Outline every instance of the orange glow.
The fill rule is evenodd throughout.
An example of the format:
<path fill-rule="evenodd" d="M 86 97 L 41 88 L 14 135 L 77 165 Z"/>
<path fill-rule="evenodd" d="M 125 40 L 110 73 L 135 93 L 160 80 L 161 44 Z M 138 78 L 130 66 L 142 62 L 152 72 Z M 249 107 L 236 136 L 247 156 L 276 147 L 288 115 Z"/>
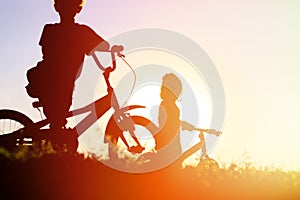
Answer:
<path fill-rule="evenodd" d="M 182 169 L 177 168 L 177 165 L 167 167 L 161 170 L 149 173 L 139 174 L 133 174 L 120 172 L 106 166 L 99 162 L 89 159 L 85 159 L 81 156 L 74 157 L 69 155 L 55 154 L 46 154 L 37 157 L 27 151 L 23 151 L 17 159 L 7 158 L 0 152 L 2 159 L 2 171 L 7 175 L 3 176 L 3 183 L 9 184 L 13 180 L 22 174 L 22 179 L 13 183 L 13 189 L 16 191 L 23 191 L 35 197 L 47 195 L 49 199 L 85 199 L 197 199 L 294 199 L 299 199 L 300 179 L 300 173 L 291 171 L 285 172 L 279 170 L 263 169 L 259 170 L 249 167 L 240 168 L 233 164 L 226 168 L 212 168 L 207 165 L 198 165 L 198 167 L 189 167 Z M 128 159 L 120 159 L 118 164 L 127 165 L 130 163 Z M 25 188 L 28 184 L 30 189 Z"/>

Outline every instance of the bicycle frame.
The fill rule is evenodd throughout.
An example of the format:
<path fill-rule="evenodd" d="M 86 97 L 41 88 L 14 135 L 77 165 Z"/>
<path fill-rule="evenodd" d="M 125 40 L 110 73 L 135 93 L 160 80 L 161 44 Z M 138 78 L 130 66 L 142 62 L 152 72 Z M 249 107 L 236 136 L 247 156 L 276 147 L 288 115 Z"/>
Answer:
<path fill-rule="evenodd" d="M 113 67 L 104 68 L 101 64 L 96 55 L 93 52 L 92 56 L 100 69 L 104 71 L 103 75 L 107 86 L 107 90 L 108 94 L 84 107 L 68 112 L 67 118 L 76 116 L 85 113 L 90 113 L 86 117 L 79 122 L 73 129 L 77 129 L 76 130 L 79 136 L 107 112 L 110 108 L 114 108 L 114 112 L 112 116 L 109 121 L 110 129 L 118 133 L 121 138 L 127 147 L 130 148 L 127 142 L 122 133 L 127 130 L 138 146 L 141 146 L 138 140 L 134 134 L 134 124 L 129 115 L 127 111 L 138 108 L 145 108 L 145 106 L 137 105 L 133 105 L 120 108 L 117 98 L 115 94 L 114 90 L 110 84 L 109 77 L 111 72 L 113 72 L 116 68 L 115 53 L 116 52 L 111 52 L 111 55 Z M 35 123 L 35 129 L 40 129 L 45 126 L 49 124 L 49 120 L 47 119 Z M 117 51 L 118 55 L 121 55 Z M 111 123 L 114 121 L 116 123 Z"/>
<path fill-rule="evenodd" d="M 180 162 L 182 162 L 187 158 L 196 152 L 201 149 L 202 151 L 201 159 L 202 158 L 209 158 L 209 157 L 207 153 L 205 138 L 203 134 L 205 132 L 209 134 L 212 134 L 218 136 L 222 134 L 222 132 L 214 130 L 215 129 L 205 129 L 195 128 L 194 126 L 194 128 L 190 130 L 193 130 L 201 132 L 199 134 L 200 141 L 194 145 L 182 154 L 178 160 Z"/>

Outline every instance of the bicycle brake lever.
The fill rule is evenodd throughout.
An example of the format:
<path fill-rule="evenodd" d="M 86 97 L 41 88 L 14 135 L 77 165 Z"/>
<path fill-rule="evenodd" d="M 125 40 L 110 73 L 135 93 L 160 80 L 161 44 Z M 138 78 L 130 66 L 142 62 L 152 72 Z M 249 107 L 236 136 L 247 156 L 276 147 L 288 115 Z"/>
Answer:
<path fill-rule="evenodd" d="M 119 51 L 117 54 L 118 57 L 125 58 L 125 55 L 120 53 Z"/>

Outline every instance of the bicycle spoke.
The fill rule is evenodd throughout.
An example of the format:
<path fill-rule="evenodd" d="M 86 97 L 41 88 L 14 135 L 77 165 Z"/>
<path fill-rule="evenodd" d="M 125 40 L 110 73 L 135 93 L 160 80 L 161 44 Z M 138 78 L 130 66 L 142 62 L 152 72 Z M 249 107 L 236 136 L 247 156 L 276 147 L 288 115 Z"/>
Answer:
<path fill-rule="evenodd" d="M 15 129 L 16 127 L 16 121 L 14 121 L 14 125 L 13 130 L 17 130 Z"/>
<path fill-rule="evenodd" d="M 18 130 L 19 128 L 20 126 L 21 128 L 22 124 L 19 124 L 15 130 Z"/>
<path fill-rule="evenodd" d="M 28 126 L 29 127 L 31 126 L 33 122 L 26 116 L 23 114 L 16 111 L 10 110 L 0 110 L 0 135 L 8 135 L 12 134 L 16 136 L 22 134 L 24 128 Z M 9 136 L 6 138 L 10 138 Z"/>
<path fill-rule="evenodd" d="M 4 118 L 3 126 L 2 130 L 5 131 L 5 120 Z"/>

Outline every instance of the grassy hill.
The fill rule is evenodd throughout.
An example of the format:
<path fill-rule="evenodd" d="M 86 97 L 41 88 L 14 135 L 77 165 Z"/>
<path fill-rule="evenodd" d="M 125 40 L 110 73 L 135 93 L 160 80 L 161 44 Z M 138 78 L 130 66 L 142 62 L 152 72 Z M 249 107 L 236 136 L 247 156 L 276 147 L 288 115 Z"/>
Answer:
<path fill-rule="evenodd" d="M 110 168 L 98 161 L 91 159 L 86 159 L 79 155 L 57 154 L 45 154 L 37 156 L 28 156 L 21 152 L 15 154 L 13 158 L 7 154 L 2 150 L 0 161 L 0 174 L 1 180 L 0 199 L 14 199 L 17 197 L 21 197 L 25 199 L 135 199 L 265 199 L 276 199 L 280 200 L 285 199 L 300 199 L 300 172 L 285 172 L 278 170 L 257 170 L 249 167 L 242 169 L 235 165 L 222 169 L 214 169 L 199 167 L 189 167 L 182 169 L 174 165 L 165 168 L 151 173 L 135 174 L 121 172 Z"/>

